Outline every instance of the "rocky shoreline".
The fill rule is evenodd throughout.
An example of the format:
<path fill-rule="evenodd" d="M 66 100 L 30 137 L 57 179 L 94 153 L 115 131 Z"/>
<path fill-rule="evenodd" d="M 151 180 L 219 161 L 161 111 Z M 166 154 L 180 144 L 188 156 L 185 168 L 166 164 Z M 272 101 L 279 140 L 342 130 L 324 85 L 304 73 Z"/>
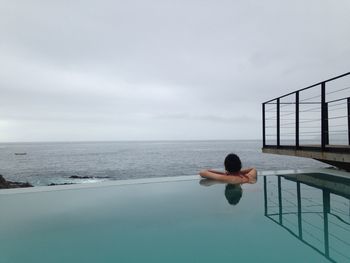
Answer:
<path fill-rule="evenodd" d="M 0 177 L 0 189 L 4 189 L 19 188 L 34 187 L 28 182 L 15 182 L 6 180 L 1 174 Z M 87 176 L 71 176 L 68 178 L 73 179 L 105 179 L 109 178 L 108 176 L 102 177 L 104 176 L 99 177 Z M 52 183 L 48 184 L 48 186 L 67 185 L 76 184 L 73 182 L 67 182 L 65 183 Z"/>
<path fill-rule="evenodd" d="M 29 183 L 27 182 L 15 182 L 6 180 L 1 174 L 0 176 L 0 189 L 20 188 L 32 187 L 34 186 Z"/>

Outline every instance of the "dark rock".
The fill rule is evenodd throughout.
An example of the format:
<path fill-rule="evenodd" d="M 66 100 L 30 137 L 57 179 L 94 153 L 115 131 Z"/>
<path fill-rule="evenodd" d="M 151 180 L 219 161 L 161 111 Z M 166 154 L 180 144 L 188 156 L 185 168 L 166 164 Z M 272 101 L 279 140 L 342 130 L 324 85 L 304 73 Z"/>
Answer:
<path fill-rule="evenodd" d="M 26 182 L 25 183 L 21 182 L 17 182 L 7 181 L 1 174 L 0 176 L 0 189 L 18 188 L 33 187 L 30 183 Z"/>
<path fill-rule="evenodd" d="M 75 183 L 52 183 L 47 186 L 50 186 L 63 185 L 70 185 Z"/>
<path fill-rule="evenodd" d="M 6 185 L 7 183 L 7 182 L 1 174 L 0 177 L 0 187 L 2 185 Z"/>
<path fill-rule="evenodd" d="M 68 178 L 75 179 L 90 179 L 94 177 L 90 176 L 79 176 L 73 175 L 75 176 L 71 176 Z"/>
<path fill-rule="evenodd" d="M 89 179 L 93 177 L 91 176 L 85 176 L 71 175 L 73 176 L 69 176 L 69 178 L 74 179 Z"/>

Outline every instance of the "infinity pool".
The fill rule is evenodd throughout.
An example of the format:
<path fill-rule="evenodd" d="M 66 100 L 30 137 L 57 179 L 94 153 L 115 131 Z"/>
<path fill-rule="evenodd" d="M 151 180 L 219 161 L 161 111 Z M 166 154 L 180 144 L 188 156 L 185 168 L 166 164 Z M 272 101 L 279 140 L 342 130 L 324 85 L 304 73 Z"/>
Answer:
<path fill-rule="evenodd" d="M 197 176 L 185 177 L 134 180 L 75 186 L 40 187 L 29 189 L 0 191 L 0 263 L 37 262 L 178 262 L 342 262 L 350 262 L 350 179 L 335 178 L 325 175 L 325 171 L 296 173 L 267 173 L 260 175 L 257 184 L 246 184 L 239 188 L 200 180 Z"/>

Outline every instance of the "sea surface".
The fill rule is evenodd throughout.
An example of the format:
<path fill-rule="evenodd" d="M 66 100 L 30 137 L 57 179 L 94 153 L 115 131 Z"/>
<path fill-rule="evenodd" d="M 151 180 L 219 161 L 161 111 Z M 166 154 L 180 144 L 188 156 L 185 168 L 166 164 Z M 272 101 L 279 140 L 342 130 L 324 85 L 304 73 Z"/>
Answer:
<path fill-rule="evenodd" d="M 266 154 L 261 153 L 261 141 L 251 140 L 247 141 L 163 141 L 97 142 L 15 143 L 0 143 L 0 173 L 8 180 L 28 182 L 36 186 L 40 185 L 72 183 L 84 183 L 101 181 L 157 177 L 166 177 L 198 174 L 199 169 L 212 168 L 223 169 L 223 162 L 226 155 L 233 152 L 240 156 L 244 167 L 255 167 L 259 170 L 292 169 L 323 167 L 328 166 L 310 159 Z M 89 177 L 84 179 L 69 178 L 72 176 Z M 14 153 L 27 153 L 24 155 L 18 155 Z"/>

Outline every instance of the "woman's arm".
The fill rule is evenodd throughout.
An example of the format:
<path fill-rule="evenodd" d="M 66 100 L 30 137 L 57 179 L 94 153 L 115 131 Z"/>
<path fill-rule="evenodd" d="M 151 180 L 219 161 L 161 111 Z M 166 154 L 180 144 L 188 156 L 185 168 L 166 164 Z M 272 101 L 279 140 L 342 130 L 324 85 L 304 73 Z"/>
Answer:
<path fill-rule="evenodd" d="M 199 174 L 200 174 L 201 177 L 209 179 L 216 180 L 227 183 L 236 184 L 246 183 L 249 182 L 249 178 L 246 177 L 234 176 L 227 175 L 223 173 L 217 173 L 210 170 L 201 170 Z"/>
<path fill-rule="evenodd" d="M 226 174 L 228 173 L 215 170 L 210 170 L 212 169 L 206 171 L 208 171 L 214 173 L 224 175 L 228 175 Z"/>

